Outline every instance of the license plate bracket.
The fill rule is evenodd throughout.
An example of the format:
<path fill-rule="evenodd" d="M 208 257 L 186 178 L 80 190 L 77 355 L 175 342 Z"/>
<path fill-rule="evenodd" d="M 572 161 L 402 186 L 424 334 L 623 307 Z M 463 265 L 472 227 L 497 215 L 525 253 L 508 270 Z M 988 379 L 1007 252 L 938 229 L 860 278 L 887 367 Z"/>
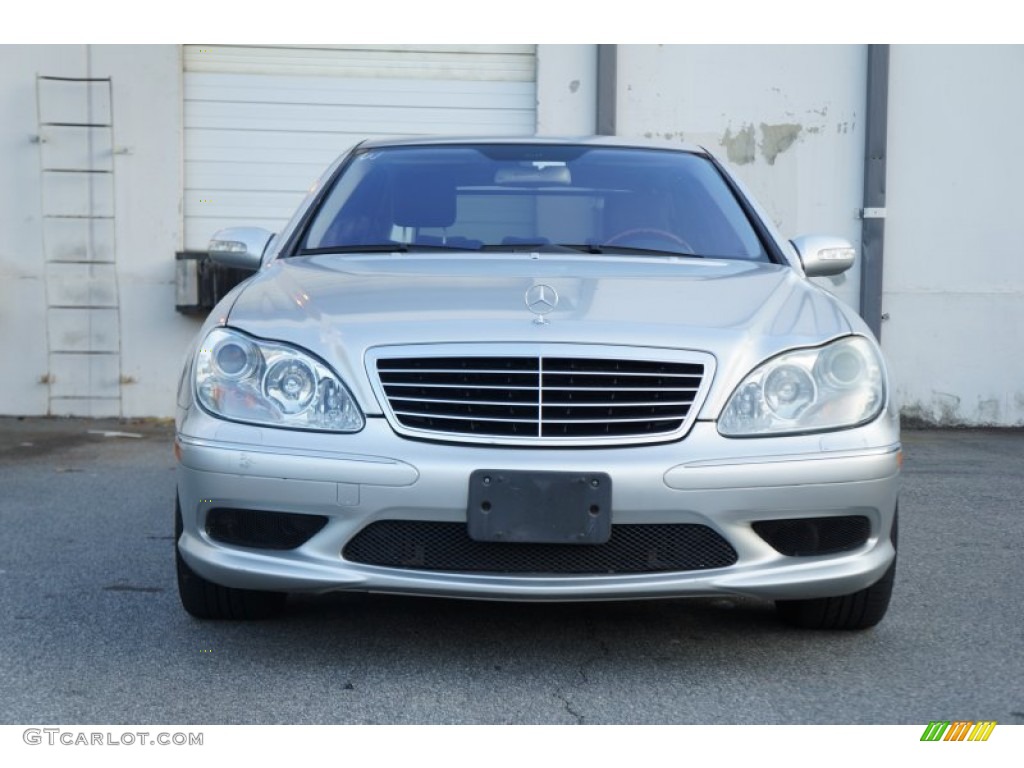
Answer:
<path fill-rule="evenodd" d="M 499 470 L 482 469 L 471 472 L 467 515 L 468 533 L 471 539 L 483 542 L 574 544 L 601 544 L 607 542 L 611 534 L 611 516 L 612 484 L 609 474 L 596 472 Z"/>

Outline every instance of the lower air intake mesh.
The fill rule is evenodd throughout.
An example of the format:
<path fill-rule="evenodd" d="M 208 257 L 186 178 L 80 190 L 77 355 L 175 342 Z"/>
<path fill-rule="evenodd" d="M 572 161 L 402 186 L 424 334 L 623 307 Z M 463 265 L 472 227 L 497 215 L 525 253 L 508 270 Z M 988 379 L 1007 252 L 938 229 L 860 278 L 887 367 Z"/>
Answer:
<path fill-rule="evenodd" d="M 429 571 L 546 574 L 634 574 L 698 570 L 726 567 L 736 563 L 737 555 L 731 545 L 711 528 L 696 524 L 639 524 L 613 525 L 610 541 L 599 545 L 578 545 L 478 542 L 470 538 L 463 523 L 390 520 L 372 523 L 357 534 L 344 548 L 343 555 L 348 561 L 362 564 Z"/>
<path fill-rule="evenodd" d="M 327 521 L 325 516 L 229 508 L 219 508 L 208 511 L 206 523 L 207 534 L 214 540 L 231 545 L 272 550 L 289 550 L 302 545 L 323 528 Z"/>
<path fill-rule="evenodd" d="M 754 531 L 781 554 L 792 556 L 805 556 L 830 554 L 853 550 L 864 544 L 870 535 L 870 522 L 866 516 L 834 516 L 830 517 L 760 521 L 753 524 Z"/>

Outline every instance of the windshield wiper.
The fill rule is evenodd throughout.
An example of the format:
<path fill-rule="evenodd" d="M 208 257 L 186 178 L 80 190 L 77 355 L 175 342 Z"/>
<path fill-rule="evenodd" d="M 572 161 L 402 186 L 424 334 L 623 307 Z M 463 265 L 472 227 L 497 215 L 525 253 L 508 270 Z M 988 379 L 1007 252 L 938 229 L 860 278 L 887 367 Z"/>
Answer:
<path fill-rule="evenodd" d="M 607 254 L 648 255 L 693 258 L 704 258 L 701 254 L 683 251 L 639 247 L 614 244 L 604 244 L 589 243 L 585 244 L 575 245 L 562 244 L 563 247 L 575 249 L 585 253 L 598 254 Z"/>
<path fill-rule="evenodd" d="M 390 243 L 338 245 L 325 247 L 304 249 L 298 252 L 299 256 L 354 253 L 411 253 L 428 251 L 457 252 L 480 252 L 513 253 L 517 252 L 568 253 L 645 255 L 696 258 L 704 258 L 700 255 L 689 252 L 620 245 L 607 245 L 591 243 L 578 244 L 539 242 L 485 244 L 477 247 L 462 245 L 403 243 Z"/>
<path fill-rule="evenodd" d="M 421 251 L 471 251 L 476 249 L 463 246 L 435 244 L 401 243 L 390 243 L 339 245 L 325 247 L 304 249 L 298 252 L 299 256 L 329 254 L 354 253 L 405 253 Z"/>

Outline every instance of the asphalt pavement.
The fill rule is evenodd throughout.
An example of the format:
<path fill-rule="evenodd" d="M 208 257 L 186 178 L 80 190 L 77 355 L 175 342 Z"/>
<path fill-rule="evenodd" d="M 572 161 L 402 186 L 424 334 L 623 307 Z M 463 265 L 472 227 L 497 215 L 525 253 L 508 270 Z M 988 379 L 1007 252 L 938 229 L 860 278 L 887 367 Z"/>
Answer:
<path fill-rule="evenodd" d="M 188 616 L 178 604 L 172 556 L 174 473 L 170 424 L 156 421 L 1 418 L 0 434 L 0 723 L 146 724 L 311 723 L 526 723 L 547 724 L 886 723 L 915 724 L 958 719 L 1024 723 L 1024 619 L 1020 591 L 1024 563 L 1024 430 L 906 431 L 897 586 L 889 614 L 878 627 L 861 633 L 803 632 L 781 625 L 769 604 L 743 599 L 706 599 L 583 605 L 527 605 L 349 594 L 293 598 L 283 618 L 257 623 L 200 622 Z"/>

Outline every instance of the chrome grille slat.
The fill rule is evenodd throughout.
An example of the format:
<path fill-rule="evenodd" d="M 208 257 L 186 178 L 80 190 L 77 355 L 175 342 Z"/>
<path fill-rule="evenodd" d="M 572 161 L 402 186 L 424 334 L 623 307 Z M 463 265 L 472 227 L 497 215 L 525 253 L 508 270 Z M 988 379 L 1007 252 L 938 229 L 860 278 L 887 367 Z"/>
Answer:
<path fill-rule="evenodd" d="M 428 388 L 474 389 L 512 390 L 536 391 L 537 386 L 519 386 L 487 385 L 475 384 L 471 387 L 459 387 L 455 386 L 451 383 L 439 384 L 395 382 L 390 383 L 384 382 L 385 389 L 389 389 L 398 386 Z"/>
<path fill-rule="evenodd" d="M 600 377 L 654 377 L 677 378 L 700 378 L 691 373 L 638 372 L 623 371 L 619 370 L 605 372 L 590 370 L 556 369 L 546 367 L 543 372 L 545 376 L 561 376 Z"/>
<path fill-rule="evenodd" d="M 468 416 L 449 414 L 427 414 L 415 412 L 409 412 L 395 411 L 396 415 L 414 417 L 432 417 L 443 420 L 476 421 L 518 423 L 528 424 L 535 420 L 516 418 L 494 417 Z"/>
<path fill-rule="evenodd" d="M 648 386 L 644 387 L 599 387 L 573 386 L 549 386 L 545 385 L 544 390 L 548 393 L 568 392 L 585 393 L 637 393 L 650 392 L 673 393 L 678 394 L 693 393 L 699 390 L 699 387 L 693 388 L 659 387 Z"/>
<path fill-rule="evenodd" d="M 546 425 L 553 424 L 593 424 L 616 423 L 642 423 L 658 421 L 678 421 L 678 417 L 671 416 L 668 417 L 628 418 L 577 419 L 544 419 L 543 423 Z"/>
<path fill-rule="evenodd" d="M 513 407 L 537 409 L 537 402 L 532 401 L 528 402 L 517 402 L 513 400 L 450 400 L 431 397 L 427 398 L 421 396 L 420 401 L 425 402 L 436 403 L 440 406 L 475 406 L 497 406 L 501 408 L 509 408 Z M 392 406 L 397 402 L 405 402 L 413 398 L 408 397 L 391 397 Z M 402 410 L 395 406 L 393 411 L 397 414 Z M 409 413 L 417 413 L 415 410 Z M 663 404 L 659 402 L 658 405 Z"/>
<path fill-rule="evenodd" d="M 377 381 L 397 427 L 415 434 L 474 442 L 487 439 L 520 441 L 530 438 L 536 444 L 593 440 L 628 444 L 633 437 L 642 442 L 658 438 L 667 439 L 682 431 L 701 392 L 706 372 L 705 363 L 628 357 L 521 355 L 413 356 L 377 357 L 376 366 Z"/>
<path fill-rule="evenodd" d="M 536 376 L 540 371 L 536 369 L 526 370 L 498 368 L 451 369 L 433 368 L 390 368 L 381 371 L 382 375 L 403 374 L 441 374 L 445 375 L 468 374 L 483 374 L 508 373 L 513 375 L 530 376 Z"/>
<path fill-rule="evenodd" d="M 544 401 L 544 408 L 627 408 L 657 408 L 665 406 L 689 406 L 693 400 L 615 400 L 608 402 L 588 402 L 584 400 L 556 400 L 548 399 Z M 503 406 L 509 403 L 503 402 Z"/>

